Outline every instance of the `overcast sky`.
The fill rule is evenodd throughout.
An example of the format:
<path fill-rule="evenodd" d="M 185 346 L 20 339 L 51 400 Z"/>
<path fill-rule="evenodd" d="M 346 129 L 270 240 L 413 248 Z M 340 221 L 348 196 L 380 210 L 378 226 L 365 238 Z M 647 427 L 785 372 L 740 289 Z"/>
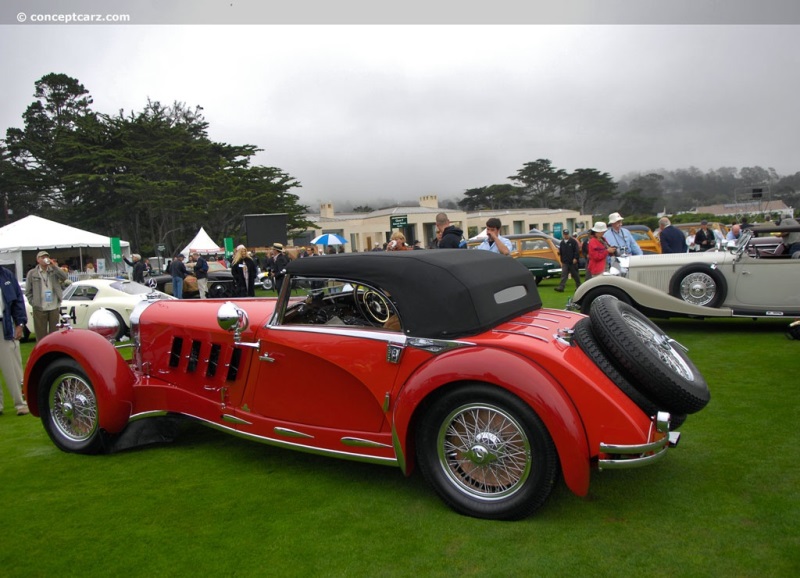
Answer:
<path fill-rule="evenodd" d="M 202 106 L 212 139 L 231 144 L 253 144 L 265 150 L 256 157 L 259 164 L 279 167 L 303 183 L 295 192 L 314 209 L 323 201 L 383 204 L 436 193 L 441 200 L 459 197 L 465 189 L 504 182 L 527 162 L 546 157 L 562 169 L 595 168 L 619 177 L 628 172 L 696 167 L 704 171 L 725 166 L 773 166 L 782 176 L 800 171 L 798 99 L 800 92 L 800 26 L 794 21 L 787 25 L 704 24 L 348 25 L 268 25 L 260 14 L 255 25 L 56 25 L 12 24 L 7 13 L 29 10 L 30 2 L 19 1 L 19 9 L 5 7 L 0 29 L 0 79 L 0 131 L 22 126 L 21 116 L 33 99 L 34 82 L 49 72 L 64 73 L 77 79 L 92 93 L 95 112 L 141 111 L 148 99 Z"/>

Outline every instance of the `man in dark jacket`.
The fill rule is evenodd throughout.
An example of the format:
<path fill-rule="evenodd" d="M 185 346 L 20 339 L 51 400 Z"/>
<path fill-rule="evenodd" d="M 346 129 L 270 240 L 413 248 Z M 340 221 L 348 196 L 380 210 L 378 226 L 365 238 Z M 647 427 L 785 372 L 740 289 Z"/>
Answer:
<path fill-rule="evenodd" d="M 698 251 L 707 251 L 716 247 L 716 239 L 713 230 L 708 227 L 708 223 L 706 220 L 702 220 L 700 229 L 696 232 L 694 241 Z"/>
<path fill-rule="evenodd" d="M 661 246 L 662 254 L 679 253 L 687 253 L 687 249 L 686 238 L 682 232 L 671 224 L 670 220 L 666 217 L 662 217 L 659 221 L 659 225 L 660 231 L 659 238 Z"/>
<path fill-rule="evenodd" d="M 560 283 L 554 290 L 558 292 L 563 292 L 569 276 L 571 275 L 576 285 L 576 290 L 581 284 L 578 265 L 580 254 L 580 247 L 576 239 L 571 236 L 569 230 L 562 230 L 562 239 L 559 248 L 559 253 L 562 267 Z"/>
<path fill-rule="evenodd" d="M 450 248 L 459 248 L 466 247 L 466 243 L 462 245 L 463 235 L 463 231 L 451 224 L 445 213 L 439 213 L 436 217 L 437 239 L 437 248 L 441 249 Z"/>
<path fill-rule="evenodd" d="M 132 262 L 123 256 L 123 259 L 125 263 L 132 267 L 132 281 L 139 283 L 144 284 L 144 277 L 147 267 L 145 262 L 141 258 L 140 254 L 132 254 Z"/>
<path fill-rule="evenodd" d="M 13 274 L 4 267 L 0 267 L 0 291 L 2 295 L 2 339 L 0 339 L 0 368 L 5 383 L 15 407 L 17 415 L 27 415 L 29 411 L 21 392 L 21 386 L 23 379 L 23 371 L 19 341 L 22 337 L 24 328 L 27 322 L 27 316 L 22 293 L 19 284 Z M 3 391 L 0 387 L 0 414 L 3 414 Z"/>
<path fill-rule="evenodd" d="M 173 289 L 172 293 L 175 298 L 182 299 L 183 295 L 183 286 L 184 280 L 187 274 L 187 270 L 184 261 L 184 255 L 180 253 L 172 260 L 169 269 L 169 271 L 172 278 L 173 285 Z"/>

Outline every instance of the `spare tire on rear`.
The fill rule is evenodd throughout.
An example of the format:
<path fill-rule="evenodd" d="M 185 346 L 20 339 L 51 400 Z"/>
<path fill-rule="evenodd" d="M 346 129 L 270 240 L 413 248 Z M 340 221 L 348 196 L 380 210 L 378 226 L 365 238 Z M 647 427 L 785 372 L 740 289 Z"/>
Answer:
<path fill-rule="evenodd" d="M 675 430 L 683 424 L 686 418 L 685 414 L 674 412 L 669 408 L 664 406 L 660 407 L 652 401 L 624 375 L 620 371 L 608 357 L 601 346 L 593 332 L 590 318 L 583 318 L 574 327 L 574 340 L 580 348 L 617 387 L 624 393 L 648 416 L 654 416 L 661 410 L 667 410 L 672 414 L 671 429 Z"/>
<path fill-rule="evenodd" d="M 636 381 L 640 390 L 650 399 L 672 412 L 681 413 L 694 413 L 706 406 L 710 399 L 710 393 L 706 382 L 699 371 L 686 354 L 684 349 L 671 339 L 658 327 L 633 307 L 609 296 L 596 298 L 591 308 L 592 329 L 608 355 Z"/>

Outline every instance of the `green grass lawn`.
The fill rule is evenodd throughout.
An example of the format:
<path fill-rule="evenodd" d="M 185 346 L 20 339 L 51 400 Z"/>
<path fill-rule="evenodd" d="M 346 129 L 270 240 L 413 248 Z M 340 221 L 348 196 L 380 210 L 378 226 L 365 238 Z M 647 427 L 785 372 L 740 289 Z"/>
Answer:
<path fill-rule="evenodd" d="M 0 545 L 0 572 L 5 576 L 472 576 L 725 577 L 798 576 L 800 570 L 800 438 L 797 432 L 797 375 L 800 343 L 784 338 L 785 321 L 659 321 L 671 336 L 683 343 L 711 386 L 712 400 L 705 410 L 688 418 L 679 447 L 658 464 L 638 470 L 593 472 L 589 496 L 577 498 L 560 483 L 545 506 L 533 517 L 520 522 L 492 522 L 463 517 L 446 508 L 416 473 L 409 480 L 393 468 L 335 460 L 256 444 L 191 424 L 174 443 L 102 456 L 63 454 L 52 445 L 36 417 L 0 416 L 0 518 L 3 535 Z M 556 280 L 547 280 L 539 287 L 547 307 L 563 308 L 575 285 L 570 281 L 564 294 L 553 292 Z"/>

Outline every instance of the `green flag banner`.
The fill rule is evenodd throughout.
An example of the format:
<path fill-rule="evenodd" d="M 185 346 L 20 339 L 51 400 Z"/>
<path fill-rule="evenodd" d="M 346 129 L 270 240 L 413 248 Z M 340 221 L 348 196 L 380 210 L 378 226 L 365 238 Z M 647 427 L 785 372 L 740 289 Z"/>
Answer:
<path fill-rule="evenodd" d="M 122 262 L 122 253 L 121 248 L 120 239 L 116 237 L 110 237 L 110 244 L 111 256 L 112 262 L 117 263 Z"/>

